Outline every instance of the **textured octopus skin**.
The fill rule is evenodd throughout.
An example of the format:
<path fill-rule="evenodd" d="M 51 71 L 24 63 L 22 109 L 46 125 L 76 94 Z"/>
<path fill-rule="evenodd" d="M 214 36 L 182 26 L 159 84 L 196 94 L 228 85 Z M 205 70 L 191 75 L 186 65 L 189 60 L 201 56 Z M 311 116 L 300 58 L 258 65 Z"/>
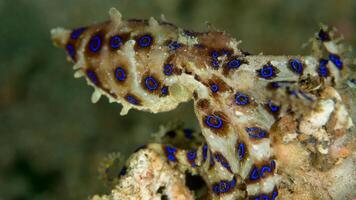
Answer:
<path fill-rule="evenodd" d="M 67 50 L 68 58 L 74 62 L 75 77 L 85 77 L 89 85 L 95 88 L 92 98 L 93 103 L 98 101 L 101 95 L 107 96 L 111 102 L 118 102 L 124 106 L 120 114 L 125 115 L 131 108 L 156 113 L 175 109 L 179 103 L 193 99 L 195 112 L 206 142 L 194 151 L 179 149 L 169 145 L 153 144 L 146 146 L 167 157 L 167 161 L 183 166 L 181 170 L 189 170 L 202 176 L 209 187 L 209 193 L 213 198 L 238 199 L 276 199 L 278 194 L 277 188 L 281 178 L 276 173 L 278 162 L 274 157 L 270 128 L 279 118 L 290 113 L 299 113 L 298 109 L 293 106 L 297 102 L 308 107 L 318 102 L 318 94 L 324 87 L 337 85 L 344 75 L 347 68 L 343 60 L 342 52 L 329 28 L 322 28 L 313 40 L 320 51 L 309 56 L 277 56 L 251 55 L 238 48 L 239 42 L 225 33 L 214 30 L 202 33 L 187 31 L 164 21 L 159 22 L 152 18 L 148 20 L 123 20 L 120 13 L 115 9 L 110 9 L 110 21 L 86 27 L 70 30 L 58 28 L 51 31 L 54 44 Z"/>

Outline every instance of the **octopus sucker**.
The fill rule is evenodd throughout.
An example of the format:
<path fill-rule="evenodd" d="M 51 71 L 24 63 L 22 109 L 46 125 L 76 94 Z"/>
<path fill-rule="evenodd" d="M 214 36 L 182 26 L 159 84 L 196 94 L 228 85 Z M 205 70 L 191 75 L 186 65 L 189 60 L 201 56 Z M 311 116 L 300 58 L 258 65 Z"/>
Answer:
<path fill-rule="evenodd" d="M 331 160 L 354 159 L 350 157 L 339 157 L 340 142 L 350 138 L 349 130 L 354 126 L 348 112 L 345 100 L 338 90 L 347 76 L 352 64 L 334 30 L 323 26 L 317 34 L 311 39 L 313 54 L 304 56 L 287 56 L 251 55 L 239 49 L 239 42 L 224 32 L 213 30 L 202 33 L 184 30 L 165 21 L 161 22 L 153 18 L 146 20 L 125 20 L 117 9 L 112 8 L 109 12 L 110 20 L 105 22 L 70 30 L 59 28 L 51 30 L 53 43 L 66 51 L 68 59 L 74 62 L 75 78 L 84 77 L 94 89 L 91 99 L 94 104 L 102 95 L 107 96 L 110 102 L 116 102 L 124 105 L 120 115 L 126 115 L 131 108 L 155 113 L 173 110 L 181 103 L 193 100 L 195 113 L 200 124 L 201 134 L 197 136 L 187 129 L 171 129 L 160 135 L 158 142 L 148 144 L 136 151 L 125 165 L 119 185 L 108 198 L 97 196 L 93 199 L 108 199 L 117 200 L 114 193 L 122 199 L 130 199 L 123 189 L 123 185 L 131 185 L 141 192 L 145 191 L 155 196 L 156 192 L 146 188 L 126 176 L 137 176 L 142 167 L 154 174 L 152 178 L 162 177 L 156 184 L 163 184 L 169 191 L 172 199 L 193 199 L 192 193 L 184 186 L 182 176 L 187 173 L 201 176 L 207 187 L 207 198 L 212 199 L 283 199 L 300 195 L 300 188 L 307 187 L 302 184 L 295 186 L 287 180 L 291 175 L 298 181 L 301 174 L 292 162 L 304 165 L 305 155 L 313 157 L 314 161 L 307 166 L 316 166 L 310 170 L 316 174 L 319 170 L 337 168 L 337 166 L 330 166 Z M 175 184 L 165 181 L 164 177 L 171 177 Z M 181 190 L 184 197 L 173 197 Z M 141 160 L 145 165 L 133 165 Z M 290 191 L 292 187 L 297 187 L 296 191 Z M 322 178 L 331 177 L 329 173 Z M 160 164 L 160 169 L 153 167 Z M 346 142 L 341 144 L 353 146 Z M 137 197 L 138 193 L 130 195 Z"/>

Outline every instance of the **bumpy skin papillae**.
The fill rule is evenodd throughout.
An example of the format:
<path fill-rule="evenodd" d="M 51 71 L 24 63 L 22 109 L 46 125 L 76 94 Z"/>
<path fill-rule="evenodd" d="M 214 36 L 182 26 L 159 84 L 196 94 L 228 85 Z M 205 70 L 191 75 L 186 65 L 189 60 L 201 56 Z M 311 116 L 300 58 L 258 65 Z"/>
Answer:
<path fill-rule="evenodd" d="M 322 99 L 318 96 L 326 87 L 337 85 L 347 70 L 341 47 L 335 40 L 332 31 L 326 28 L 322 29 L 314 40 L 314 56 L 276 56 L 250 55 L 238 49 L 238 41 L 222 32 L 214 31 L 203 33 L 185 31 L 165 22 L 159 22 L 152 18 L 148 20 L 123 20 L 118 10 L 110 9 L 111 20 L 103 23 L 71 31 L 60 28 L 52 30 L 52 37 L 56 45 L 67 49 L 68 57 L 75 63 L 75 77 L 85 76 L 89 84 L 96 88 L 91 101 L 96 102 L 101 95 L 106 95 L 110 101 L 121 103 L 123 107 L 121 114 L 126 114 L 130 108 L 148 111 L 154 113 L 172 110 L 180 103 L 193 99 L 195 111 L 207 144 L 197 149 L 194 153 L 165 145 L 152 144 L 147 146 L 168 157 L 168 161 L 180 165 L 183 171 L 188 169 L 203 176 L 208 185 L 212 198 L 239 199 L 249 198 L 256 199 L 275 199 L 278 194 L 276 189 L 280 178 L 276 173 L 277 162 L 273 158 L 272 142 L 269 131 L 276 120 L 285 115 L 290 114 L 302 116 L 303 110 L 311 109 Z M 194 164 L 186 157 L 190 152 L 194 159 Z"/>

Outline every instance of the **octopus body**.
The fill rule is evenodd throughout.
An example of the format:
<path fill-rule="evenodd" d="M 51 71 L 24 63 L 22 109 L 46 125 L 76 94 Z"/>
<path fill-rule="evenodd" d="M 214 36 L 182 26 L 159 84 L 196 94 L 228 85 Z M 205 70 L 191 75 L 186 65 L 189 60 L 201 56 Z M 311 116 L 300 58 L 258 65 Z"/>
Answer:
<path fill-rule="evenodd" d="M 277 173 L 278 165 L 274 152 L 273 125 L 284 116 L 293 115 L 298 119 L 303 117 L 303 111 L 315 109 L 323 99 L 322 94 L 325 89 L 339 84 L 347 70 L 342 51 L 330 29 L 323 27 L 313 40 L 316 51 L 310 56 L 274 56 L 252 55 L 238 48 L 239 42 L 225 33 L 214 30 L 202 33 L 184 30 L 164 21 L 159 22 L 153 18 L 146 20 L 123 20 L 120 13 L 115 9 L 110 9 L 110 20 L 102 23 L 70 30 L 59 28 L 52 30 L 52 37 L 56 45 L 65 49 L 70 60 L 74 62 L 75 77 L 85 77 L 89 85 L 95 88 L 92 98 L 93 102 L 97 102 L 101 95 L 107 96 L 111 102 L 118 102 L 124 106 L 120 114 L 125 115 L 131 108 L 156 113 L 174 109 L 181 103 L 193 99 L 195 113 L 200 125 L 204 141 L 200 146 L 192 149 L 181 149 L 169 144 L 150 144 L 146 146 L 163 156 L 173 165 L 178 165 L 180 170 L 201 175 L 208 186 L 210 196 L 214 199 L 277 199 L 278 188 L 281 178 Z"/>

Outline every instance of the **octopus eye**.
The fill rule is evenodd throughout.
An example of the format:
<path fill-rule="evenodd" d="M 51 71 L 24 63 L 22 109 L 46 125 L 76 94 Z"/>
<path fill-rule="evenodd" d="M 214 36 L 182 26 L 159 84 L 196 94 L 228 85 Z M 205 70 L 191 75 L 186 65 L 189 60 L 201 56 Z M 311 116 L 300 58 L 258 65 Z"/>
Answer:
<path fill-rule="evenodd" d="M 325 31 L 321 29 L 318 34 L 318 38 L 322 41 L 325 42 L 326 41 L 330 41 L 330 37 L 329 34 Z"/>
<path fill-rule="evenodd" d="M 207 116 L 206 116 L 204 121 L 206 125 L 214 129 L 220 129 L 222 127 L 223 123 L 222 119 L 218 116 L 214 115 L 209 115 Z"/>
<path fill-rule="evenodd" d="M 102 41 L 100 36 L 98 35 L 96 35 L 92 37 L 89 42 L 89 50 L 94 53 L 98 52 L 101 48 Z"/>
<path fill-rule="evenodd" d="M 245 94 L 239 92 L 235 94 L 235 103 L 238 105 L 243 106 L 249 104 L 249 100 L 250 101 L 248 96 Z"/>
<path fill-rule="evenodd" d="M 151 46 L 151 45 L 153 41 L 153 40 L 152 36 L 148 35 L 143 35 L 145 36 L 141 36 L 138 40 L 138 45 L 143 48 L 145 48 Z"/>
<path fill-rule="evenodd" d="M 302 74 L 303 72 L 303 64 L 298 59 L 294 59 L 289 61 L 289 65 L 291 70 L 298 74 Z"/>
<path fill-rule="evenodd" d="M 115 76 L 118 81 L 124 81 L 126 79 L 126 75 L 125 70 L 121 67 L 117 67 L 115 70 Z"/>
<path fill-rule="evenodd" d="M 118 35 L 114 35 L 116 36 L 111 37 L 110 41 L 110 45 L 112 49 L 116 49 L 120 48 L 121 44 L 122 46 L 123 41 L 121 37 Z"/>
<path fill-rule="evenodd" d="M 144 81 L 145 85 L 148 90 L 153 91 L 157 89 L 159 84 L 158 84 L 157 80 L 152 77 L 153 76 L 150 76 L 146 77 Z"/>

